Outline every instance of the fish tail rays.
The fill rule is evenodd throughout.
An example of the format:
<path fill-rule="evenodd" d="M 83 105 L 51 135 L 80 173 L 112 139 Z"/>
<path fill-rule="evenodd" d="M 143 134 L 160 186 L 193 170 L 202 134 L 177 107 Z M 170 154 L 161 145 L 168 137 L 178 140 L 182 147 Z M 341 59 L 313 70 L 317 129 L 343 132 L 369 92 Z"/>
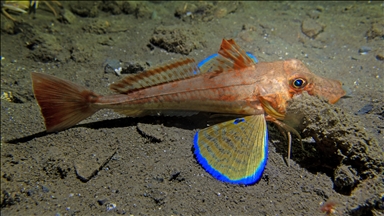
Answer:
<path fill-rule="evenodd" d="M 221 123 L 196 132 L 194 139 L 194 152 L 197 160 L 205 170 L 217 179 L 227 183 L 249 185 L 254 184 L 259 181 L 266 165 L 268 152 L 268 136 L 266 120 L 263 114 L 243 117 Z"/>
<path fill-rule="evenodd" d="M 87 89 L 74 83 L 46 74 L 31 72 L 34 95 L 39 105 L 44 118 L 46 128 L 47 132 L 51 132 L 63 130 L 77 124 L 79 122 L 92 115 L 100 109 L 91 106 L 99 97 L 98 95 Z"/>

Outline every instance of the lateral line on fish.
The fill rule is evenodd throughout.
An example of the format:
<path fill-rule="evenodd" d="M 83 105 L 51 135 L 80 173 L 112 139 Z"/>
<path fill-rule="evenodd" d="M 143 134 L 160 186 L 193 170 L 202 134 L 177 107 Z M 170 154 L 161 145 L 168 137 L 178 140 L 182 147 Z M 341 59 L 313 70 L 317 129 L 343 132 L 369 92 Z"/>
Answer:
<path fill-rule="evenodd" d="M 232 87 L 239 86 L 243 87 L 244 86 L 252 85 L 255 83 L 250 83 L 252 84 L 245 84 L 247 85 L 242 84 L 238 84 L 229 86 L 226 86 L 218 88 L 219 87 L 211 88 L 206 88 L 196 89 L 181 91 L 170 92 L 157 94 L 155 95 L 143 96 L 139 98 L 129 98 L 131 99 L 126 101 L 132 102 L 141 100 L 145 99 L 149 99 L 159 97 L 163 97 L 170 96 L 178 94 L 184 94 L 197 92 L 196 93 L 203 91 L 216 90 L 220 90 Z"/>

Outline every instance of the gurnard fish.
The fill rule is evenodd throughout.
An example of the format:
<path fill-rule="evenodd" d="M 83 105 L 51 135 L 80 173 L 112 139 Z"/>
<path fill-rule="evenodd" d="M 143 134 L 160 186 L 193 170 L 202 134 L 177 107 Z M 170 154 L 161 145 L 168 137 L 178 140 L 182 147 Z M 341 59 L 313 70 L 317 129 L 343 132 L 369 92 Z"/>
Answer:
<path fill-rule="evenodd" d="M 46 74 L 33 72 L 32 77 L 34 93 L 44 118 L 47 132 L 61 131 L 74 125 L 101 109 L 112 109 L 116 112 L 132 117 L 136 117 L 161 113 L 165 115 L 184 115 L 187 111 L 200 112 L 207 112 L 233 116 L 234 119 L 214 125 L 196 132 L 193 143 L 195 156 L 199 164 L 209 173 L 217 179 L 227 183 L 250 185 L 259 181 L 266 165 L 268 152 L 268 138 L 267 121 L 273 122 L 285 129 L 290 137 L 290 132 L 297 133 L 294 129 L 283 123 L 286 112 L 287 103 L 292 97 L 305 91 L 310 95 L 316 95 L 324 98 L 332 104 L 338 101 L 345 93 L 340 82 L 315 75 L 299 60 L 295 59 L 271 62 L 260 62 L 250 53 L 243 51 L 232 39 L 228 40 L 223 39 L 218 53 L 211 56 L 197 64 L 193 58 L 185 58 L 136 74 L 131 74 L 119 81 L 110 85 L 111 89 L 118 93 L 104 96 L 97 94 L 77 84 Z"/>

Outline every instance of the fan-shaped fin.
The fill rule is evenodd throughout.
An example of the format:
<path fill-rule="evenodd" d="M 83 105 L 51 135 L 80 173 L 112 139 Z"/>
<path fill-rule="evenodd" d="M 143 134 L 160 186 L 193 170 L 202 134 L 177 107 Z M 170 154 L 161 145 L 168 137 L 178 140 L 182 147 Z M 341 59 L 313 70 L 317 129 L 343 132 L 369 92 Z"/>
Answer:
<path fill-rule="evenodd" d="M 226 182 L 236 184 L 243 184 L 247 185 L 256 183 L 261 177 L 265 167 L 267 159 L 268 147 L 268 135 L 266 121 L 263 114 L 259 115 L 248 116 L 224 122 L 199 131 L 195 134 L 194 141 L 194 152 L 197 160 L 207 172 L 217 179 Z"/>

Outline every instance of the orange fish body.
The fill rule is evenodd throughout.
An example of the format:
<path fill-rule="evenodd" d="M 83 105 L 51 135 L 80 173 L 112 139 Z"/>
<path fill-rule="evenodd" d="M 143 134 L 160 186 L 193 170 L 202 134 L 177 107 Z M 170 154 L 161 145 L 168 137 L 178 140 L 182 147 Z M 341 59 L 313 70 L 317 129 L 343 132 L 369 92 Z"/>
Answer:
<path fill-rule="evenodd" d="M 245 68 L 236 70 L 229 69 L 224 72 L 220 71 L 207 73 L 185 79 L 141 89 L 131 92 L 118 92 L 125 94 L 121 95 L 99 97 L 99 100 L 95 103 L 100 108 L 124 109 L 165 110 L 176 110 L 197 111 L 251 115 L 264 113 L 264 109 L 261 107 L 259 99 L 262 98 L 269 101 L 276 110 L 280 113 L 285 113 L 286 106 L 287 101 L 293 97 L 293 95 L 306 91 L 312 95 L 321 95 L 321 90 L 316 91 L 317 86 L 325 87 L 321 82 L 317 85 L 314 81 L 325 81 L 326 85 L 334 89 L 332 84 L 336 87 L 337 85 L 341 86 L 338 81 L 326 80 L 313 74 L 298 60 L 292 60 L 281 61 L 270 63 L 264 62 L 251 65 Z M 307 86 L 302 88 L 297 88 L 293 87 L 293 81 L 298 78 L 306 79 Z M 328 98 L 331 103 L 335 103 L 343 92 L 338 95 L 333 93 Z M 121 82 L 112 85 L 112 89 L 118 90 L 117 86 L 125 83 Z"/>
<path fill-rule="evenodd" d="M 198 111 L 249 116 L 229 123 L 223 123 L 206 131 L 202 130 L 195 135 L 195 145 L 198 161 L 207 171 L 220 180 L 232 183 L 252 184 L 259 179 L 266 162 L 267 136 L 265 120 L 276 122 L 284 118 L 287 102 L 296 94 L 306 91 L 311 95 L 316 95 L 324 97 L 331 103 L 337 102 L 345 93 L 339 81 L 319 77 L 308 70 L 301 61 L 294 59 L 284 61 L 256 63 L 254 59 L 237 46 L 233 40 L 223 40 L 219 53 L 203 65 L 197 64 L 193 59 L 187 58 L 137 74 L 127 76 L 120 81 L 111 85 L 111 89 L 119 94 L 101 96 L 79 85 L 52 76 L 39 73 L 32 73 L 32 78 L 35 96 L 40 106 L 48 132 L 63 130 L 76 124 L 101 109 L 108 108 L 132 117 L 158 113 L 171 114 L 176 115 L 181 112 L 190 111 Z M 229 148 L 233 150 L 236 145 L 240 145 L 258 149 L 256 155 L 241 156 L 239 160 L 248 160 L 254 157 L 257 162 L 253 164 L 249 162 L 233 167 L 234 161 L 225 166 L 220 161 L 224 161 L 222 151 L 226 144 L 213 138 L 220 132 L 234 137 L 240 134 L 259 137 L 245 145 L 236 140 Z M 263 130 L 254 135 L 250 129 L 259 124 Z M 245 168 L 238 171 L 238 167 Z M 249 169 L 244 167 L 254 167 Z"/>

